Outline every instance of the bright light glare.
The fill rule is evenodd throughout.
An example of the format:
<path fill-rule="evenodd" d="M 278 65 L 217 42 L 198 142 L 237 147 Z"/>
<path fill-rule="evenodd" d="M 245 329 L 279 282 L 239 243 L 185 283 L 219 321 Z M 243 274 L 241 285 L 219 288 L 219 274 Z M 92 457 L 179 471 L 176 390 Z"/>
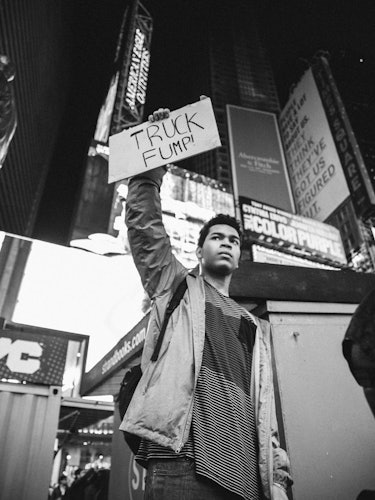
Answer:
<path fill-rule="evenodd" d="M 142 304 L 144 293 L 136 268 L 130 255 L 107 257 L 72 248 L 34 240 L 26 266 L 12 321 L 19 323 L 75 333 L 89 335 L 90 339 L 86 369 L 88 370 L 96 363 L 143 317 Z"/>

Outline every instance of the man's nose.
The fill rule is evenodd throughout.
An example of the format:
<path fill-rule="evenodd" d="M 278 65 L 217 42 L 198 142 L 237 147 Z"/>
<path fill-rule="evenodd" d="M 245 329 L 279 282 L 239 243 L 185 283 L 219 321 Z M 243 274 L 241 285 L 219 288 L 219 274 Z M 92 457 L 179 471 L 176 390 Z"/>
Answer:
<path fill-rule="evenodd" d="M 222 240 L 222 246 L 224 246 L 228 248 L 231 248 L 232 246 L 232 242 L 231 244 L 230 240 Z"/>

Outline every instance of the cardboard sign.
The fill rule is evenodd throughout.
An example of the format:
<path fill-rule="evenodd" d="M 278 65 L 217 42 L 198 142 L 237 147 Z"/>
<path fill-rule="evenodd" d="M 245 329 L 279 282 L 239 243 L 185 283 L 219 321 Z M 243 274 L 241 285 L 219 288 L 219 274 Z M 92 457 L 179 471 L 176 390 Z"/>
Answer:
<path fill-rule="evenodd" d="M 181 160 L 215 148 L 221 146 L 220 140 L 211 101 L 207 98 L 171 112 L 167 119 L 154 122 L 146 122 L 109 137 L 109 183 L 124 179 L 151 169 Z"/>

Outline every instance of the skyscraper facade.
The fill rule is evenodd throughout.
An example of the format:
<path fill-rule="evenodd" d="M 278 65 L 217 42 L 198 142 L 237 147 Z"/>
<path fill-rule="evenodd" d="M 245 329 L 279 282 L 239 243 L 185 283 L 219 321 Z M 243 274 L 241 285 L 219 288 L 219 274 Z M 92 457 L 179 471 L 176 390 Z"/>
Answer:
<path fill-rule="evenodd" d="M 37 212 L 66 100 L 67 51 L 63 42 L 64 28 L 63 1 L 34 0 L 30 3 L 19 0 L 0 0 L 0 55 L 6 56 L 15 68 L 15 76 L 12 82 L 17 118 L 17 127 L 8 149 L 7 155 L 0 171 L 0 230 L 27 236 L 31 236 Z"/>
<path fill-rule="evenodd" d="M 254 1 L 239 0 L 233 9 L 233 2 L 227 0 L 219 2 L 208 1 L 199 3 L 196 7 L 201 18 L 200 31 L 200 39 L 204 41 L 198 67 L 191 84 L 196 86 L 198 95 L 204 88 L 212 100 L 222 144 L 220 148 L 198 156 L 192 159 L 188 168 L 192 170 L 218 180 L 231 191 L 232 187 L 229 146 L 228 139 L 226 108 L 227 104 L 242 106 L 259 110 L 278 113 L 280 108 L 277 92 L 272 70 L 261 34 Z"/>

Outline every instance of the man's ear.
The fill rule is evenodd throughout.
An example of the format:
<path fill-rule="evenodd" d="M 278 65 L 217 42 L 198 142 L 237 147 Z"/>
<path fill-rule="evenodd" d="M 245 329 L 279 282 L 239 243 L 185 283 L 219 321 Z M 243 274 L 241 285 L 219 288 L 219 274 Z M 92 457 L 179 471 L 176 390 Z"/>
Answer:
<path fill-rule="evenodd" d="M 196 255 L 199 261 L 200 262 L 202 258 L 202 248 L 198 246 L 196 249 Z"/>

